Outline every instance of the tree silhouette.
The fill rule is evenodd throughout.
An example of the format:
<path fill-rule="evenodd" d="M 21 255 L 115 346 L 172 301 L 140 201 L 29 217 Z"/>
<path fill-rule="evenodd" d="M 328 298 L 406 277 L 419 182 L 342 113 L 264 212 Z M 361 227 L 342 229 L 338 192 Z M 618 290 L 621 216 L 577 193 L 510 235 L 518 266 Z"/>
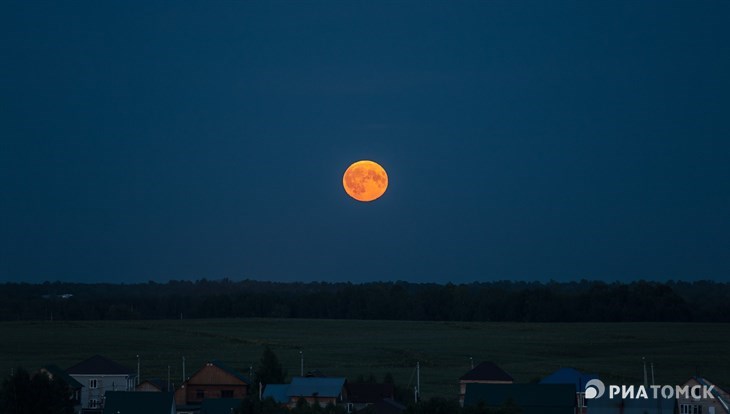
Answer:
<path fill-rule="evenodd" d="M 283 368 L 278 358 L 268 345 L 266 345 L 263 352 L 257 369 L 255 373 L 255 379 L 256 383 L 265 385 L 270 384 L 283 383 L 286 377 L 286 373 Z"/>

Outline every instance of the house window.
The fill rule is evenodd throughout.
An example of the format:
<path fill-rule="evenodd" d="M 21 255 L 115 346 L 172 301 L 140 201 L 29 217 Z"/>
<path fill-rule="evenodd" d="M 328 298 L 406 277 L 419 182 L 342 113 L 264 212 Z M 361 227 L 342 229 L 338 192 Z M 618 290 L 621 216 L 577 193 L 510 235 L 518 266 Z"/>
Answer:
<path fill-rule="evenodd" d="M 204 390 L 196 390 L 196 399 L 200 400 L 204 399 Z"/>
<path fill-rule="evenodd" d="M 222 390 L 221 393 L 221 398 L 233 398 L 233 390 Z"/>
<path fill-rule="evenodd" d="M 680 414 L 703 414 L 703 409 L 702 405 L 694 404 L 680 404 Z"/>
<path fill-rule="evenodd" d="M 89 382 L 89 388 L 92 389 L 96 389 L 98 386 L 97 379 L 90 379 Z"/>
<path fill-rule="evenodd" d="M 99 406 L 99 401 L 96 399 L 90 399 L 89 402 L 89 408 L 98 408 Z"/>

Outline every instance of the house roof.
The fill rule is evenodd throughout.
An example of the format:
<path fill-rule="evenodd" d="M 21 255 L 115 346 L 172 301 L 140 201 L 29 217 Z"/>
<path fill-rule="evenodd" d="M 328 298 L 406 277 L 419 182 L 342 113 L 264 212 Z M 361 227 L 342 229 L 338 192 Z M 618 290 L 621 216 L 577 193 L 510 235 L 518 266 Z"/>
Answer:
<path fill-rule="evenodd" d="M 341 393 L 346 381 L 344 377 L 328 377 L 324 378 L 316 377 L 294 377 L 289 385 L 287 392 L 287 397 L 307 397 L 311 396 L 326 397 L 338 397 Z"/>
<path fill-rule="evenodd" d="M 40 368 L 45 371 L 50 375 L 52 379 L 59 378 L 65 382 L 71 389 L 79 389 L 83 387 L 83 385 L 59 367 L 56 365 L 50 364 Z"/>
<path fill-rule="evenodd" d="M 576 403 L 575 388 L 569 384 L 499 384 L 467 383 L 466 388 L 464 406 L 473 406 L 482 403 L 489 407 L 499 407 L 511 400 L 522 409 L 523 414 L 537 413 L 546 414 L 566 412 L 573 412 Z"/>
<path fill-rule="evenodd" d="M 131 370 L 109 359 L 99 355 L 95 355 L 90 358 L 79 363 L 65 370 L 68 374 L 89 375 L 93 374 L 110 375 L 125 375 L 134 376 L 134 372 Z"/>
<path fill-rule="evenodd" d="M 706 386 L 713 386 L 712 394 L 715 398 L 720 404 L 723 408 L 726 413 L 730 413 L 730 401 L 728 401 L 727 394 L 724 390 L 715 384 L 704 378 L 697 376 L 692 377 L 701 385 Z"/>
<path fill-rule="evenodd" d="M 200 407 L 200 414 L 230 414 L 240 407 L 242 400 L 233 398 L 213 398 L 209 399 L 204 399 Z"/>
<path fill-rule="evenodd" d="M 139 392 L 111 391 L 106 391 L 105 396 L 104 409 L 103 414 L 170 414 L 174 405 L 173 393 Z"/>
<path fill-rule="evenodd" d="M 218 360 L 214 360 L 210 362 L 215 366 L 249 385 L 251 384 L 251 380 L 246 376 Z"/>
<path fill-rule="evenodd" d="M 562 368 L 547 376 L 540 381 L 540 384 L 572 384 L 576 387 L 576 392 L 584 392 L 587 382 L 593 379 L 598 379 L 597 374 L 584 374 L 573 368 Z"/>
<path fill-rule="evenodd" d="M 491 361 L 480 363 L 461 377 L 459 381 L 514 381 L 512 377 Z"/>
<path fill-rule="evenodd" d="M 277 403 L 283 404 L 289 402 L 288 392 L 289 384 L 267 384 L 264 389 L 262 395 L 262 399 L 271 398 Z"/>
<path fill-rule="evenodd" d="M 143 384 L 148 383 L 150 384 L 161 391 L 167 391 L 168 386 L 167 381 L 165 381 L 159 378 L 150 378 L 146 380 L 141 382 L 136 388 L 140 388 Z"/>
<path fill-rule="evenodd" d="M 346 387 L 348 392 L 348 401 L 355 403 L 375 403 L 385 398 L 393 398 L 394 392 L 394 388 L 393 384 L 363 383 L 352 383 L 348 382 Z"/>

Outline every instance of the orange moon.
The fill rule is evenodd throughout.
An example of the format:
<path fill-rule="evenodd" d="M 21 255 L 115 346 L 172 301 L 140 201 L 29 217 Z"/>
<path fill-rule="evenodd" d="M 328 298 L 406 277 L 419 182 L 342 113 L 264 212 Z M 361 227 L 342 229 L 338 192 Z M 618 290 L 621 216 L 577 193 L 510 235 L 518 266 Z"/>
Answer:
<path fill-rule="evenodd" d="M 348 195 L 357 200 L 363 202 L 370 202 L 382 196 L 386 190 L 388 185 L 388 177 L 384 169 L 380 165 L 375 162 L 367 160 L 362 160 L 354 163 L 348 167 L 343 176 L 343 186 Z"/>

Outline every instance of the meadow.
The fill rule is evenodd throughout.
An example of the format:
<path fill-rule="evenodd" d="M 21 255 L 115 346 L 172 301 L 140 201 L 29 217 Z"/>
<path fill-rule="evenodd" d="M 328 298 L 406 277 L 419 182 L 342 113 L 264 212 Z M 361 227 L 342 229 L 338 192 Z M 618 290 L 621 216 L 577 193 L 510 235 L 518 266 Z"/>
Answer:
<path fill-rule="evenodd" d="M 49 363 L 67 368 L 95 354 L 107 356 L 135 370 L 140 355 L 142 380 L 153 376 L 167 380 L 168 367 L 173 384 L 180 385 L 182 375 L 182 357 L 186 358 L 186 374 L 191 376 L 206 360 L 218 359 L 246 374 L 257 366 L 264 345 L 271 345 L 290 376 L 300 372 L 300 350 L 304 353 L 304 371 L 317 369 L 330 376 L 346 376 L 351 380 L 372 374 L 379 380 L 389 371 L 398 385 L 412 388 L 415 383 L 415 364 L 420 361 L 422 396 L 456 397 L 458 378 L 470 369 L 470 357 L 476 362 L 491 360 L 511 374 L 518 383 L 533 381 L 561 367 L 570 367 L 601 375 L 602 379 L 622 383 L 641 383 L 643 376 L 642 357 L 654 365 L 656 384 L 679 384 L 698 373 L 720 385 L 730 385 L 730 359 L 726 356 L 730 341 L 730 324 L 674 323 L 484 323 L 281 319 L 193 320 L 120 321 L 0 322 L 0 372 L 7 373 L 19 366 L 32 370 Z"/>

